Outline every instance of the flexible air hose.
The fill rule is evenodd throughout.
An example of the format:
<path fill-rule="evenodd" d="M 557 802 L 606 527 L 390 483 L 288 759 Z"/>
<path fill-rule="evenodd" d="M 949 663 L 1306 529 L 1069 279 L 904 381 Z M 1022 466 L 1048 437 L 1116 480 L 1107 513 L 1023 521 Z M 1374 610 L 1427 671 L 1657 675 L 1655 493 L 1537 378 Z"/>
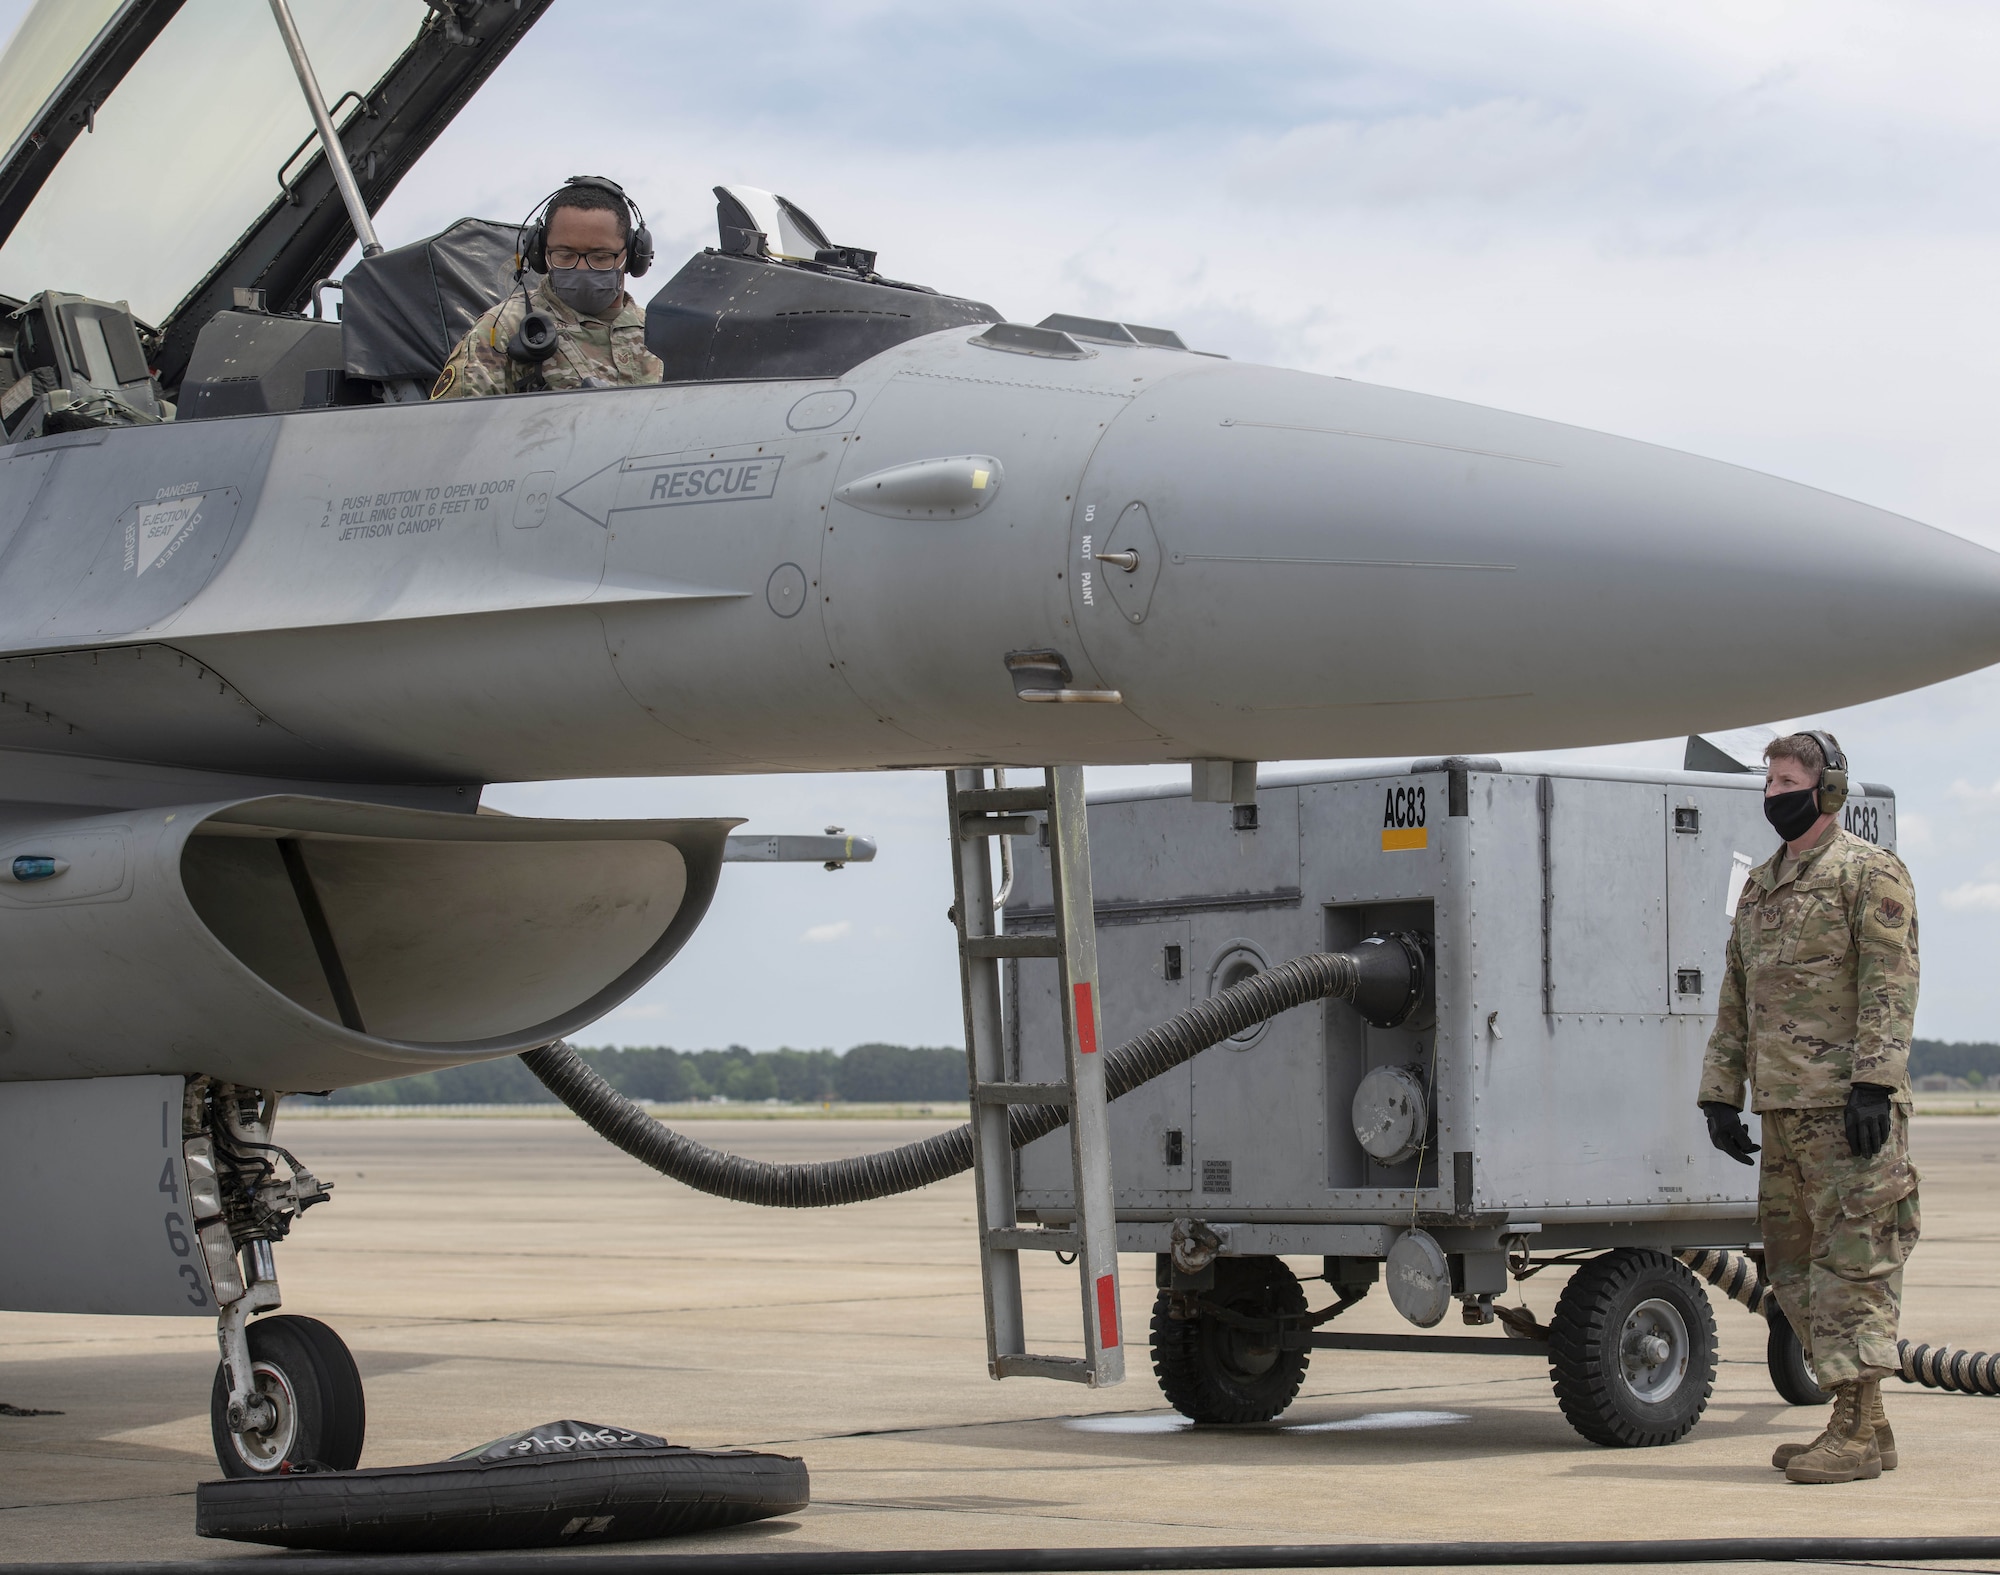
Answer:
<path fill-rule="evenodd" d="M 556 1043 L 520 1057 L 537 1078 L 602 1137 L 654 1169 L 701 1192 L 760 1206 L 799 1208 L 837 1206 L 912 1191 L 973 1167 L 970 1124 L 895 1149 L 829 1162 L 766 1163 L 712 1149 L 660 1124 L 605 1081 L 564 1044 Z M 1369 939 L 1381 950 L 1306 955 L 1249 978 L 1146 1032 L 1110 1055 L 1106 1069 L 1106 1098 L 1115 1100 L 1247 1028 L 1299 1005 L 1329 997 L 1351 1001 L 1373 1020 L 1385 1022 L 1406 1015 L 1425 986 L 1426 964 L 1414 940 L 1398 936 Z M 2000 1396 L 2000 1354 L 1898 1341 L 1901 1381 L 1954 1392 Z M 1752 1313 L 1767 1317 L 1774 1308 L 1774 1292 L 1748 1256 L 1715 1248 L 1676 1252 L 1678 1260 Z M 1069 1112 L 1058 1105 L 1011 1107 L 1011 1146 L 1019 1148 L 1067 1124 Z"/>
<path fill-rule="evenodd" d="M 606 1082 L 565 1044 L 557 1043 L 520 1056 L 531 1072 L 600 1136 L 655 1170 L 699 1191 L 752 1205 L 790 1208 L 838 1206 L 911 1191 L 973 1167 L 973 1145 L 970 1124 L 895 1149 L 827 1162 L 766 1163 L 714 1150 L 662 1125 Z M 1142 1034 L 1109 1056 L 1105 1072 L 1107 1098 L 1116 1099 L 1211 1047 L 1281 1012 L 1329 996 L 1354 1002 L 1373 1021 L 1407 1014 L 1422 992 L 1428 970 L 1418 943 L 1409 937 L 1373 937 L 1352 952 L 1309 954 L 1253 976 Z M 1018 1148 L 1067 1124 L 1069 1111 L 1059 1105 L 1012 1106 L 1009 1113 L 1013 1148 Z"/>
<path fill-rule="evenodd" d="M 2000 1395 L 2000 1354 L 1913 1343 L 1906 1339 L 1897 1341 L 1901 1381 L 1953 1392 L 1993 1396 Z M 1752 1312 L 1768 1316 L 1776 1312 L 1774 1293 L 1756 1265 L 1746 1255 L 1715 1249 L 1677 1252 L 1677 1259 Z"/>
<path fill-rule="evenodd" d="M 1991 1396 L 2000 1395 L 2000 1353 L 1973 1352 L 1898 1340 L 1901 1381 L 1949 1391 Z"/>
<path fill-rule="evenodd" d="M 1683 1264 L 1754 1314 L 1767 1314 L 1773 1293 L 1756 1263 L 1745 1255 L 1718 1249 L 1680 1250 L 1675 1255 Z"/>

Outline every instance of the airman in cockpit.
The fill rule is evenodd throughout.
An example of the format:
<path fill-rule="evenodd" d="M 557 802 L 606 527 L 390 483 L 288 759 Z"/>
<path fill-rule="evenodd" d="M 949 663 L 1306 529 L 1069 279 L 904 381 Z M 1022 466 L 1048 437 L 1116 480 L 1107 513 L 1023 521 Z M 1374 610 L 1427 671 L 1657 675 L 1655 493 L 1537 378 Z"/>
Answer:
<path fill-rule="evenodd" d="M 663 364 L 645 346 L 645 315 L 625 289 L 626 278 L 645 274 L 653 259 L 653 242 L 642 215 L 617 183 L 600 176 L 576 176 L 548 198 L 522 233 L 516 290 L 481 316 L 453 351 L 432 388 L 432 400 L 535 391 L 659 383 Z M 545 275 L 531 292 L 525 277 L 529 271 Z"/>

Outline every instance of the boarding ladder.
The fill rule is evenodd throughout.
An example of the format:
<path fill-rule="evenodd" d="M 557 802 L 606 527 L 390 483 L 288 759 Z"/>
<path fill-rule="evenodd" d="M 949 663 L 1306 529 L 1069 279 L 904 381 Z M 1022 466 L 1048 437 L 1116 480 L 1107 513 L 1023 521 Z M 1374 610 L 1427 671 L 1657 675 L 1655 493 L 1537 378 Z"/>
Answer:
<path fill-rule="evenodd" d="M 995 1379 L 1032 1375 L 1106 1387 L 1124 1378 L 1117 1273 L 1117 1254 L 1083 768 L 1048 767 L 1041 787 L 987 786 L 984 770 L 954 770 L 947 774 L 954 857 L 956 923 L 967 1038 L 980 1253 L 990 1372 Z M 1000 964 L 1006 958 L 1052 958 L 1059 969 L 1066 1074 L 1061 1082 L 1031 1083 L 1010 1080 L 1004 1045 Z M 1016 1105 L 1066 1106 L 1075 1210 L 1067 1227 L 1023 1228 L 1017 1218 L 1009 1110 Z M 1075 1255 L 1081 1290 L 1084 1356 L 1033 1355 L 1026 1346 L 1020 1254 L 1030 1249 Z M 1046 814 L 1055 924 L 1053 935 L 1001 935 L 993 896 L 989 838 L 1036 835 Z"/>

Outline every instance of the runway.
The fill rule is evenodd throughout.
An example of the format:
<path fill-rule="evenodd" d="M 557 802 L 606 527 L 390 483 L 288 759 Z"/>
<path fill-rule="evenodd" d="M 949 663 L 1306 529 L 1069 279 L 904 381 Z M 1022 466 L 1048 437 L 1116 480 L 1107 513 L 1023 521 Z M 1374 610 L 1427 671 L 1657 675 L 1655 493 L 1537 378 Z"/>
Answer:
<path fill-rule="evenodd" d="M 338 1190 L 279 1251 L 286 1310 L 324 1318 L 352 1345 L 368 1386 L 367 1466 L 437 1459 L 533 1423 L 562 1418 L 631 1426 L 686 1443 L 762 1447 L 805 1457 L 815 1503 L 795 1518 L 672 1544 L 674 1552 L 1040 1545 L 1983 1533 L 2000 1531 L 2000 1401 L 1888 1385 L 1903 1466 L 1875 1483 L 1812 1489 L 1788 1484 L 1767 1462 L 1776 1442 L 1811 1436 L 1823 1417 L 1779 1402 L 1764 1371 L 1762 1323 L 1718 1296 L 1723 1363 L 1708 1413 L 1687 1441 L 1662 1450 L 1611 1451 L 1583 1442 L 1559 1416 L 1541 1360 L 1317 1352 L 1298 1403 L 1273 1426 L 1195 1430 L 1164 1408 L 1141 1343 L 1153 1294 L 1150 1258 L 1121 1261 L 1130 1378 L 1107 1391 L 986 1376 L 969 1178 L 846 1210 L 783 1214 L 700 1197 L 641 1168 L 568 1118 L 401 1117 L 292 1120 L 279 1136 Z M 0 1418 L 0 1560 L 267 1556 L 193 1535 L 194 1485 L 215 1475 L 206 1404 L 216 1356 L 211 1322 L 0 1314 L 0 1402 L 63 1414 Z M 2000 1226 L 1990 1204 L 2000 1180 L 2000 1120 L 1920 1116 L 1912 1144 L 1923 1175 L 1924 1237 L 1908 1273 L 1904 1334 L 1933 1342 L 2000 1347 Z M 702 1121 L 701 1140 L 762 1158 L 825 1158 L 887 1146 L 943 1129 L 944 1121 Z M 1034 1286 L 1030 1317 L 1059 1351 L 1079 1319 L 1074 1273 L 1049 1263 Z M 1342 1329 L 1406 1331 L 1379 1288 L 1340 1324 Z M 1523 1286 L 1526 1304 L 1546 1320 L 1562 1278 L 1552 1269 Z"/>

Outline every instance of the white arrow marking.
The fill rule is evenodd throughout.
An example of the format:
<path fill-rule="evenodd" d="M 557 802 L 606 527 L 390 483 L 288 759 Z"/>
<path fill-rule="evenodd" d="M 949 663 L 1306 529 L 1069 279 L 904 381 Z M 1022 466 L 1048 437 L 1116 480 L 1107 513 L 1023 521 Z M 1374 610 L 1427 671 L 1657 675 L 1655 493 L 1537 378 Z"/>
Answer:
<path fill-rule="evenodd" d="M 629 459 L 608 465 L 558 495 L 561 502 L 605 528 L 614 512 L 698 504 L 750 501 L 774 497 L 782 455 L 757 454 L 748 456 L 687 458 L 679 457 Z"/>

